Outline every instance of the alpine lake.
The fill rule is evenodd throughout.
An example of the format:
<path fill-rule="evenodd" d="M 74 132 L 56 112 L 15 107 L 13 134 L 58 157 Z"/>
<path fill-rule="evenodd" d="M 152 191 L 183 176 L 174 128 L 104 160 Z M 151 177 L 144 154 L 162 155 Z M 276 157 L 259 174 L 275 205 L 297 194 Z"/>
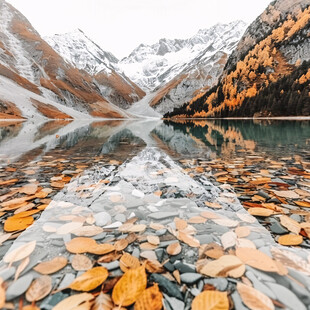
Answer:
<path fill-rule="evenodd" d="M 3 309 L 133 309 L 165 309 L 204 309 L 205 300 L 214 300 L 228 309 L 251 309 L 255 303 L 262 309 L 309 309 L 310 303 L 310 119 L 287 120 L 253 119 L 219 120 L 180 120 L 176 122 L 162 120 L 98 121 L 0 122 L 0 301 L 5 298 Z M 147 308 L 145 300 L 155 304 Z M 201 292 L 207 292 L 203 300 Z"/>

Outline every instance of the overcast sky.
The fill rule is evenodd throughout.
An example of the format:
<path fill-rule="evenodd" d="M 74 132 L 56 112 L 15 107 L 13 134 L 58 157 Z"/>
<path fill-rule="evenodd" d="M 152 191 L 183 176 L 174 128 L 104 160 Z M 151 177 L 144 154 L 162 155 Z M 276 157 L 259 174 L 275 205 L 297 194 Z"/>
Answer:
<path fill-rule="evenodd" d="M 267 6 L 272 1 L 268 0 L 141 0 L 53 0 L 49 1 L 39 0 L 7 0 L 23 13 L 42 36 L 68 32 L 78 28 L 82 30 L 105 50 L 110 51 L 120 58 L 127 56 L 131 51 L 141 43 L 150 44 L 157 42 L 161 38 L 186 38 L 192 36 L 200 29 L 207 28 L 219 22 L 225 23 L 239 19 L 249 23 L 255 19 Z"/>

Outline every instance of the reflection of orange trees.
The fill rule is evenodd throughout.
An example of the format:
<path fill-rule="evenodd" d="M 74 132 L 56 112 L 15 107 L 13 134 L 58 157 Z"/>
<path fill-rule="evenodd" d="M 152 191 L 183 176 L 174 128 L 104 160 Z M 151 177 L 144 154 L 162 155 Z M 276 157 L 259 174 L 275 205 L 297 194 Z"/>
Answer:
<path fill-rule="evenodd" d="M 275 82 L 280 78 L 292 72 L 295 67 L 301 65 L 297 62 L 295 65 L 290 65 L 283 56 L 281 52 L 276 48 L 276 44 L 281 42 L 288 41 L 300 30 L 304 28 L 310 21 L 310 6 L 303 11 L 300 11 L 295 17 L 289 16 L 278 28 L 274 29 L 270 35 L 255 45 L 253 49 L 248 52 L 244 59 L 238 62 L 234 71 L 223 77 L 220 86 L 208 96 L 204 103 L 204 111 L 194 113 L 193 117 L 209 117 L 218 114 L 225 109 L 233 110 L 242 104 L 245 98 L 250 98 L 256 96 L 257 92 L 264 87 L 268 86 L 270 82 Z M 299 83 L 306 83 L 310 78 L 310 71 L 299 79 Z M 204 95 L 199 93 L 189 104 L 187 111 L 191 111 L 191 105 Z M 222 91 L 223 99 L 218 106 L 214 107 L 218 102 L 219 92 Z"/>

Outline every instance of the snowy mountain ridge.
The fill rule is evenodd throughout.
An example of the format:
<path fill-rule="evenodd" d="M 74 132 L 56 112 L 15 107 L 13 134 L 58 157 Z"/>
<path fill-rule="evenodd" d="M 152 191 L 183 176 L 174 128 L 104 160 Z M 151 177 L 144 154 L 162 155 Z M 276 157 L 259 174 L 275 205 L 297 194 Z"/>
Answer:
<path fill-rule="evenodd" d="M 168 82 L 182 72 L 189 62 L 191 62 L 203 52 L 204 54 L 209 53 L 210 56 L 220 51 L 230 54 L 236 45 L 246 28 L 246 24 L 242 21 L 235 21 L 228 24 L 221 24 L 219 23 L 208 29 L 202 29 L 198 31 L 196 35 L 188 39 L 161 39 L 156 44 L 150 45 L 141 44 L 127 57 L 123 59 L 118 63 L 119 69 L 124 71 L 127 76 L 145 91 L 152 91 L 160 85 Z"/>

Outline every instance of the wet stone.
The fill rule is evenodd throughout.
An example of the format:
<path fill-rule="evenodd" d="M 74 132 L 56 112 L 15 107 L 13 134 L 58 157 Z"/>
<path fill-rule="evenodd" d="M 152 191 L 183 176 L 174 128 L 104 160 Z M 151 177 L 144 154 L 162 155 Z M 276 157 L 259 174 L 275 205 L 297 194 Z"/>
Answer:
<path fill-rule="evenodd" d="M 55 307 L 54 306 L 67 297 L 68 297 L 68 294 L 65 294 L 61 292 L 58 292 L 57 294 L 51 295 L 43 301 L 41 305 L 40 304 L 40 309 L 47 310 L 51 310 Z"/>
<path fill-rule="evenodd" d="M 27 292 L 26 291 L 30 285 L 33 279 L 33 275 L 32 274 L 28 274 L 26 275 L 21 277 L 11 284 L 8 288 L 6 292 L 6 300 L 9 301 L 19 296 L 25 292 Z"/>
<path fill-rule="evenodd" d="M 285 229 L 279 222 L 275 221 L 275 223 L 274 221 L 270 227 L 270 230 L 274 233 L 280 235 L 289 233 L 287 232 L 289 231 Z"/>
<path fill-rule="evenodd" d="M 163 258 L 165 250 L 164 252 L 164 249 L 160 248 L 159 248 L 155 250 L 155 253 L 159 262 L 161 262 Z"/>
<path fill-rule="evenodd" d="M 258 195 L 266 199 L 270 199 L 270 196 L 265 192 L 261 190 L 259 190 L 257 194 Z"/>
<path fill-rule="evenodd" d="M 75 278 L 75 274 L 71 273 L 66 273 L 60 284 L 58 288 L 60 290 L 65 288 L 72 283 Z"/>
<path fill-rule="evenodd" d="M 193 284 L 199 281 L 202 277 L 202 275 L 201 274 L 193 273 L 182 273 L 180 277 L 181 277 L 181 281 L 187 284 Z"/>
<path fill-rule="evenodd" d="M 174 265 L 177 270 L 182 274 L 183 273 L 195 273 L 195 268 L 187 264 L 186 264 L 179 262 Z"/>
<path fill-rule="evenodd" d="M 170 281 L 168 279 L 161 275 L 157 274 L 151 274 L 150 279 L 151 283 L 152 282 L 158 283 L 159 286 L 161 291 L 172 297 L 174 297 L 180 300 L 183 300 L 183 297 L 181 292 L 178 286 Z"/>
<path fill-rule="evenodd" d="M 122 222 L 123 224 L 126 220 L 126 216 L 123 214 L 118 214 L 115 216 L 115 220 L 118 221 Z"/>
<path fill-rule="evenodd" d="M 167 262 L 163 265 L 165 269 L 166 268 L 169 272 L 173 272 L 175 270 L 175 266 L 169 261 Z"/>

